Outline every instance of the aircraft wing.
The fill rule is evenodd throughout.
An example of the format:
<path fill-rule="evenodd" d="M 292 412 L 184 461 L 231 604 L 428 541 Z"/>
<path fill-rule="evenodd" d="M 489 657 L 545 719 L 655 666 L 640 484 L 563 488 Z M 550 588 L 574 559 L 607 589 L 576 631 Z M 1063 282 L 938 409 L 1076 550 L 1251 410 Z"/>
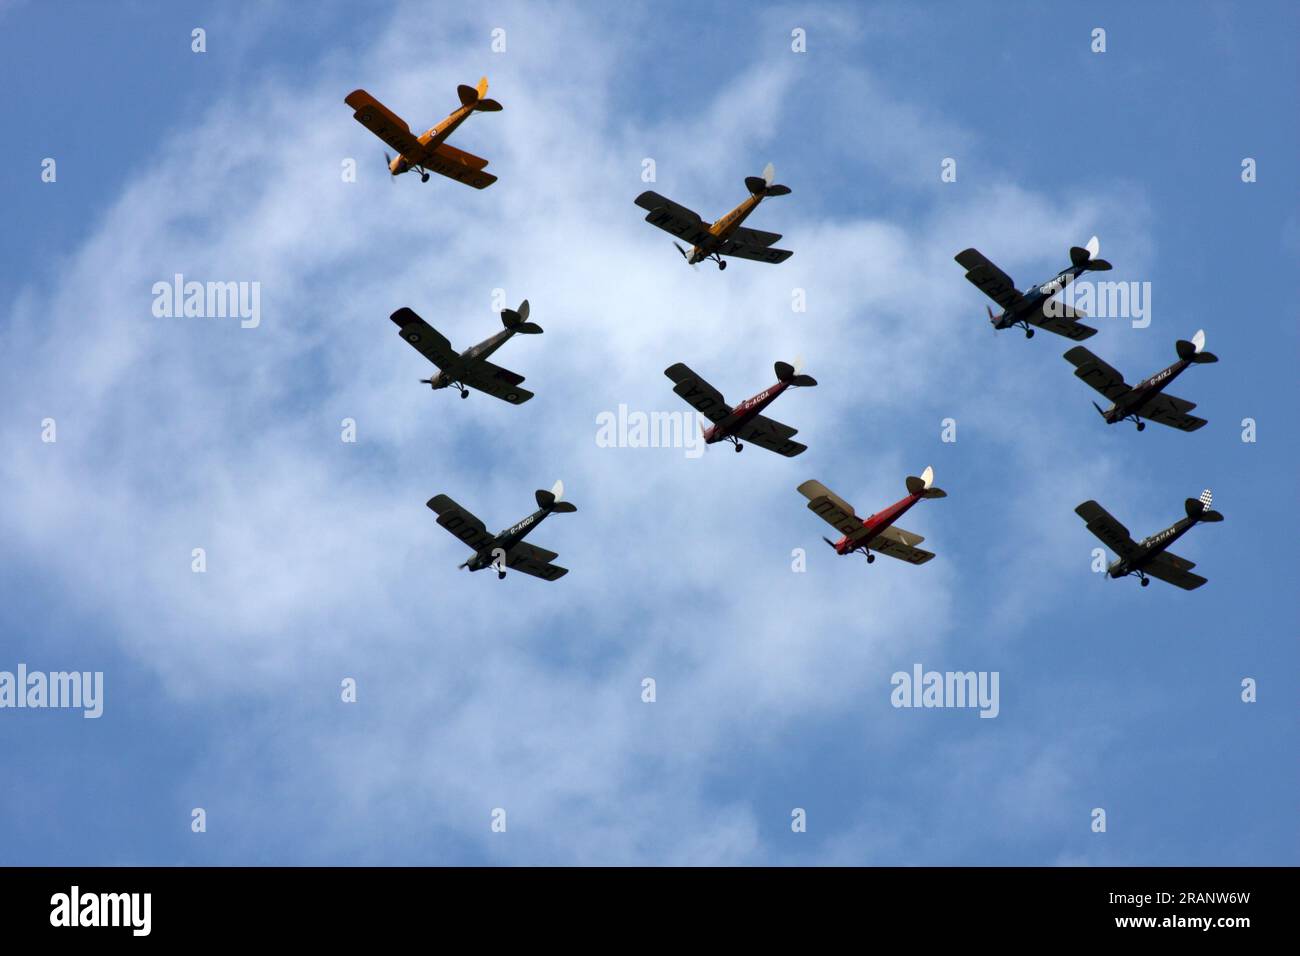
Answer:
<path fill-rule="evenodd" d="M 1141 568 L 1147 574 L 1186 590 L 1193 590 L 1207 583 L 1207 578 L 1191 573 L 1189 569 L 1195 566 L 1193 562 L 1166 551 L 1157 555 Z"/>
<path fill-rule="evenodd" d="M 1075 341 L 1082 341 L 1097 333 L 1096 329 L 1076 321 L 1079 317 L 1086 318 L 1086 314 L 1081 311 L 1075 310 L 1059 302 L 1054 303 L 1051 307 L 1053 314 L 1048 315 L 1047 308 L 1048 299 L 1044 301 L 1038 313 L 1026 316 L 1029 322 L 1034 325 Z"/>
<path fill-rule="evenodd" d="M 1137 551 L 1138 545 L 1134 542 L 1128 529 L 1119 522 L 1095 501 L 1089 500 L 1075 508 L 1077 514 L 1085 520 L 1088 530 L 1121 557 L 1129 556 Z"/>
<path fill-rule="evenodd" d="M 695 409 L 715 423 L 721 420 L 731 413 L 731 409 L 719 392 L 683 363 L 678 363 L 665 370 L 665 375 L 675 382 L 674 391 L 681 396 Z"/>
<path fill-rule="evenodd" d="M 497 181 L 497 176 L 483 171 L 488 161 L 453 147 L 443 142 L 435 148 L 419 147 L 417 154 L 421 165 L 428 170 L 469 185 L 477 189 L 483 189 Z"/>
<path fill-rule="evenodd" d="M 513 546 L 506 555 L 505 562 L 508 568 L 550 581 L 555 580 L 568 573 L 568 569 L 551 564 L 551 561 L 558 557 L 557 553 L 520 541 Z"/>
<path fill-rule="evenodd" d="M 967 269 L 966 278 L 1005 310 L 1012 308 L 1022 300 L 1022 295 L 1016 290 L 1010 277 L 974 248 L 969 248 L 955 255 L 955 261 Z"/>
<path fill-rule="evenodd" d="M 1141 417 L 1188 432 L 1197 430 L 1207 424 L 1206 420 L 1187 413 L 1197 404 L 1161 392 L 1145 405 L 1140 413 Z"/>
<path fill-rule="evenodd" d="M 747 246 L 771 246 L 782 238 L 781 234 L 773 233 L 741 226 L 733 231 L 731 238 L 740 243 Z"/>
<path fill-rule="evenodd" d="M 495 537 L 487 531 L 482 521 L 458 504 L 447 495 L 439 494 L 429 500 L 426 505 L 438 515 L 437 522 L 452 533 L 477 553 L 483 550 Z"/>
<path fill-rule="evenodd" d="M 797 490 L 808 499 L 808 508 L 841 533 L 849 537 L 850 541 L 857 541 L 866 534 L 862 519 L 855 514 L 854 507 L 816 480 L 808 480 L 799 485 Z"/>
<path fill-rule="evenodd" d="M 917 545 L 923 541 L 924 537 L 918 534 L 901 529 L 894 525 L 891 525 L 879 532 L 877 539 L 882 538 L 887 538 L 905 546 L 911 547 Z"/>
<path fill-rule="evenodd" d="M 1082 346 L 1076 346 L 1066 352 L 1063 357 L 1075 366 L 1075 375 L 1111 401 L 1116 401 L 1131 390 L 1119 372 Z"/>
<path fill-rule="evenodd" d="M 875 537 L 869 545 L 871 551 L 882 554 L 917 565 L 922 564 L 934 558 L 934 553 L 912 546 L 885 533 L 894 529 L 890 528 Z"/>
<path fill-rule="evenodd" d="M 710 237 L 708 226 L 697 213 L 652 191 L 646 191 L 638 196 L 635 203 L 648 211 L 645 220 L 692 245 L 699 245 Z"/>
<path fill-rule="evenodd" d="M 534 397 L 534 393 L 518 386 L 525 380 L 523 376 L 484 360 L 471 361 L 463 370 L 459 380 L 464 385 L 516 405 L 521 404 Z"/>
<path fill-rule="evenodd" d="M 354 118 L 397 152 L 407 155 L 419 155 L 424 149 L 403 120 L 372 97 L 369 93 L 362 89 L 358 89 L 349 94 L 345 99 L 345 103 L 354 109 Z"/>
<path fill-rule="evenodd" d="M 797 429 L 757 414 L 737 435 L 746 442 L 752 443 L 786 457 L 794 457 L 806 450 L 806 446 L 790 439 L 797 433 Z"/>
<path fill-rule="evenodd" d="M 448 369 L 457 362 L 459 357 L 448 340 L 434 329 L 410 308 L 403 307 L 391 314 L 391 320 L 399 326 L 401 336 L 433 363 L 441 369 Z"/>
<path fill-rule="evenodd" d="M 727 240 L 718 250 L 721 255 L 776 264 L 784 261 L 792 255 L 792 251 L 772 248 L 768 245 L 749 242 L 743 240 L 733 233 L 732 237 Z M 737 233 L 743 231 L 738 228 Z"/>

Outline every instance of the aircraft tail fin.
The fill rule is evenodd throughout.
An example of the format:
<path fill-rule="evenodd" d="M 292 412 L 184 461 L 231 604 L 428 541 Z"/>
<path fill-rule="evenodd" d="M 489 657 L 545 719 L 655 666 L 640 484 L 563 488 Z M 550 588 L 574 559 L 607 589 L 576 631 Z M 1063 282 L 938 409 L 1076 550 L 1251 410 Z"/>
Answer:
<path fill-rule="evenodd" d="M 787 195 L 792 191 L 786 186 L 774 183 L 774 177 L 775 173 L 773 164 L 768 163 L 761 176 L 754 176 L 746 177 L 745 184 L 750 193 L 761 197 Z"/>
<path fill-rule="evenodd" d="M 488 88 L 488 82 L 486 77 L 482 77 L 475 88 L 462 84 L 456 90 L 463 106 L 471 107 L 476 111 L 498 111 L 502 109 L 501 104 L 495 100 L 484 98 Z"/>
<path fill-rule="evenodd" d="M 571 513 L 577 510 L 576 506 L 571 503 L 562 500 L 564 488 L 561 480 L 557 480 L 550 491 L 542 490 L 536 490 L 535 495 L 538 506 L 546 511 L 560 513 Z"/>
<path fill-rule="evenodd" d="M 1108 261 L 1097 258 L 1099 253 L 1099 240 L 1097 236 L 1093 236 L 1085 247 L 1071 247 L 1070 254 L 1072 265 L 1077 267 L 1081 266 L 1090 271 L 1106 271 L 1112 269 L 1112 265 Z"/>
<path fill-rule="evenodd" d="M 1189 498 L 1185 500 L 1185 509 L 1188 516 L 1194 520 L 1215 522 L 1224 520 L 1223 515 L 1211 509 L 1213 498 L 1211 490 L 1207 488 L 1202 493 L 1199 498 Z"/>
<path fill-rule="evenodd" d="M 505 328 L 522 334 L 539 334 L 544 331 L 539 325 L 527 321 L 529 314 L 529 305 L 528 300 L 524 299 L 518 310 L 502 309 L 501 314 L 502 321 Z"/>
<path fill-rule="evenodd" d="M 906 486 L 909 493 L 926 498 L 935 498 L 946 497 L 946 492 L 933 486 L 933 470 L 931 466 L 927 466 L 920 477 L 910 476 L 906 477 Z"/>
<path fill-rule="evenodd" d="M 1218 361 L 1217 356 L 1204 350 L 1205 342 L 1205 334 L 1203 330 L 1198 330 L 1191 340 L 1178 340 L 1176 344 L 1177 353 L 1179 358 L 1199 364 L 1213 363 Z"/>

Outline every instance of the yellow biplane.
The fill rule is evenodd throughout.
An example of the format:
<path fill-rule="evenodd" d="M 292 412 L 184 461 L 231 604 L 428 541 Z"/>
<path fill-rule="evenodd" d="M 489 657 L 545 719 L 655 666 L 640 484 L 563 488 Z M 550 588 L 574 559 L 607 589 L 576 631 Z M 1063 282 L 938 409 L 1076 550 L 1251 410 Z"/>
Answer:
<path fill-rule="evenodd" d="M 422 182 L 428 180 L 431 171 L 480 189 L 485 188 L 497 180 L 496 176 L 483 171 L 488 161 L 448 145 L 445 141 L 474 111 L 499 111 L 503 108 L 499 102 L 485 98 L 488 86 L 487 78 L 483 77 L 476 87 L 459 85 L 458 94 L 462 105 L 441 122 L 418 137 L 412 133 L 407 123 L 362 89 L 355 90 L 345 98 L 345 103 L 354 109 L 354 118 L 398 153 L 395 158 L 384 152 L 391 176 L 397 176 L 412 169 L 418 172 Z"/>

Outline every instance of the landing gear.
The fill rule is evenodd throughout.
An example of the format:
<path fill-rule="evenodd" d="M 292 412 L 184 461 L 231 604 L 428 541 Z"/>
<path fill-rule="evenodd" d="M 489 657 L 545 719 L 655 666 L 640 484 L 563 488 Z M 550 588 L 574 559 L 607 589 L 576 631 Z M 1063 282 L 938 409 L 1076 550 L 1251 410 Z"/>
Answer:
<path fill-rule="evenodd" d="M 422 182 L 427 182 L 431 175 L 427 172 L 422 172 L 420 177 Z"/>
<path fill-rule="evenodd" d="M 1147 587 L 1149 584 L 1149 579 L 1144 574 L 1140 579 L 1140 585 L 1143 587 Z"/>
<path fill-rule="evenodd" d="M 1149 579 L 1145 573 L 1140 570 L 1134 570 L 1127 573 L 1131 576 L 1136 576 L 1139 578 L 1140 584 L 1143 588 L 1149 586 Z"/>
<path fill-rule="evenodd" d="M 1136 429 L 1139 433 L 1145 429 L 1145 423 L 1140 421 L 1136 422 Z"/>
<path fill-rule="evenodd" d="M 743 451 L 743 444 L 737 441 L 734 448 L 735 452 L 739 453 L 739 452 Z"/>
<path fill-rule="evenodd" d="M 463 400 L 468 398 L 469 394 L 467 389 L 462 388 L 460 394 L 460 398 Z"/>
<path fill-rule="evenodd" d="M 1025 329 L 1025 337 L 1028 339 L 1032 339 L 1034 335 L 1034 329 Z"/>
<path fill-rule="evenodd" d="M 1130 415 L 1123 419 L 1125 421 L 1131 421 L 1135 423 L 1137 431 L 1140 432 L 1145 429 L 1145 424 L 1136 413 L 1131 415 Z"/>
<path fill-rule="evenodd" d="M 869 564 L 874 563 L 875 555 L 869 552 L 866 552 L 866 559 Z"/>
<path fill-rule="evenodd" d="M 738 453 L 743 450 L 743 445 L 736 436 L 730 435 L 726 436 L 726 440 L 731 442 L 734 446 L 734 450 Z"/>
<path fill-rule="evenodd" d="M 718 267 L 720 271 L 726 269 L 727 263 L 719 258 Z"/>
<path fill-rule="evenodd" d="M 506 572 L 503 570 L 498 570 L 498 580 L 504 580 L 506 576 Z"/>

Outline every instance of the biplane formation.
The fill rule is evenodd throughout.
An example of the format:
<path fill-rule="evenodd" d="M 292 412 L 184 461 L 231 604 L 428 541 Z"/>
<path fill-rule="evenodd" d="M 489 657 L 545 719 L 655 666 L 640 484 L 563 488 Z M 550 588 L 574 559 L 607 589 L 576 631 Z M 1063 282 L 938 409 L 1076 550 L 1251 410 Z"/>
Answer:
<path fill-rule="evenodd" d="M 501 111 L 501 104 L 487 97 L 486 76 L 475 86 L 458 86 L 459 108 L 417 137 L 406 122 L 361 88 L 344 98 L 358 121 L 397 153 L 384 155 L 391 179 L 413 170 L 426 182 L 434 172 L 482 190 L 496 181 L 485 161 L 446 142 L 472 113 Z M 674 236 L 673 246 L 692 268 L 709 259 L 725 270 L 729 256 L 778 265 L 793 253 L 776 247 L 782 236 L 743 225 L 764 199 L 792 192 L 777 182 L 770 162 L 760 176 L 745 177 L 746 198 L 714 222 L 652 190 L 639 194 L 634 203 L 646 211 L 645 221 Z M 1098 332 L 1081 321 L 1088 316 L 1054 297 L 1085 273 L 1111 270 L 1111 263 L 1099 257 L 1100 243 L 1095 235 L 1084 245 L 1069 248 L 1070 265 L 1048 280 L 1018 292 L 1012 279 L 977 249 L 968 247 L 955 256 L 967 279 L 1000 307 L 986 309 L 994 330 L 1021 328 L 1029 339 L 1040 328 L 1079 342 Z M 728 442 L 740 453 L 746 441 L 785 457 L 801 455 L 808 447 L 794 440 L 797 430 L 762 413 L 788 389 L 818 385 L 797 360 L 774 363 L 776 382 L 732 407 L 715 387 L 681 361 L 664 370 L 677 394 L 710 423 L 701 429 L 705 444 Z M 471 388 L 518 406 L 535 396 L 521 386 L 525 377 L 488 361 L 515 334 L 540 334 L 543 329 L 529 320 L 530 305 L 525 299 L 517 309 L 501 309 L 502 329 L 465 351 L 455 351 L 448 339 L 407 306 L 391 313 L 400 335 L 438 369 L 422 382 L 437 390 L 454 386 L 465 399 Z M 1169 394 L 1165 388 L 1192 365 L 1218 361 L 1206 348 L 1202 329 L 1189 340 L 1176 341 L 1177 362 L 1132 386 L 1118 371 L 1081 344 L 1063 354 L 1079 378 L 1110 401 L 1108 408 L 1092 403 L 1108 425 L 1131 420 L 1140 432 L 1150 420 L 1187 432 L 1201 428 L 1207 421 L 1189 414 L 1196 404 Z M 839 556 L 862 553 L 870 564 L 879 553 L 913 564 L 924 564 L 936 555 L 917 547 L 925 538 L 897 526 L 896 521 L 921 500 L 947 496 L 933 484 L 933 468 L 927 467 L 920 476 L 906 477 L 907 496 L 864 518 L 844 499 L 813 478 L 797 486 L 810 509 L 839 532 L 839 539 L 822 538 Z M 474 552 L 460 567 L 473 571 L 495 568 L 502 579 L 512 569 L 550 581 L 568 573 L 552 563 L 558 554 L 524 541 L 526 535 L 552 513 L 573 513 L 577 508 L 563 499 L 563 484 L 558 480 L 550 491 L 535 491 L 537 510 L 501 532 L 492 535 L 481 520 L 443 493 L 426 502 L 439 522 Z M 1090 530 L 1119 556 L 1107 568 L 1109 577 L 1137 576 L 1145 587 L 1151 575 L 1191 591 L 1207 581 L 1189 571 L 1195 564 L 1168 551 L 1168 547 L 1197 523 L 1221 521 L 1209 491 L 1185 502 L 1186 517 L 1140 542 L 1094 500 L 1075 508 Z"/>

